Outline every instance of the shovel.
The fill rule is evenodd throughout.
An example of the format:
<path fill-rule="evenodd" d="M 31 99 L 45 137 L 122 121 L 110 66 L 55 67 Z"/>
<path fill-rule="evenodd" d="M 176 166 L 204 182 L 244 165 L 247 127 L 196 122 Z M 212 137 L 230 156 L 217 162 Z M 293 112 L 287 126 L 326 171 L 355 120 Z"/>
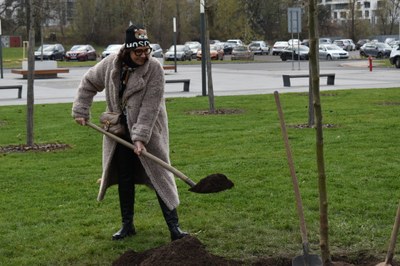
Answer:
<path fill-rule="evenodd" d="M 215 193 L 229 189 L 234 186 L 233 182 L 228 179 L 225 175 L 221 174 L 213 174 L 208 176 L 203 179 L 197 184 L 184 174 L 178 170 L 157 157 L 153 155 L 145 150 L 141 151 L 141 156 L 144 156 L 152 160 L 167 170 L 174 174 L 183 181 L 191 187 L 189 191 L 197 193 L 204 193 L 202 194 L 211 193 Z M 88 121 L 87 120 L 86 125 L 100 132 L 116 141 L 121 144 L 125 146 L 134 150 L 134 145 L 126 141 L 94 124 Z"/>
<path fill-rule="evenodd" d="M 287 131 L 281 106 L 278 92 L 275 90 L 274 94 L 279 116 L 281 129 L 286 151 L 288 163 L 292 179 L 295 194 L 297 209 L 298 214 L 300 222 L 300 227 L 302 242 L 303 255 L 299 255 L 292 259 L 292 266 L 323 266 L 321 258 L 317 255 L 309 254 L 309 245 L 303 209 L 302 201 L 300 193 L 298 181 L 294 167 L 291 149 L 289 143 Z"/>
<path fill-rule="evenodd" d="M 400 201 L 397 209 L 396 216 L 392 231 L 388 250 L 385 261 L 378 264 L 375 266 L 392 266 L 392 261 L 393 259 L 395 246 L 399 228 L 400 222 Z"/>

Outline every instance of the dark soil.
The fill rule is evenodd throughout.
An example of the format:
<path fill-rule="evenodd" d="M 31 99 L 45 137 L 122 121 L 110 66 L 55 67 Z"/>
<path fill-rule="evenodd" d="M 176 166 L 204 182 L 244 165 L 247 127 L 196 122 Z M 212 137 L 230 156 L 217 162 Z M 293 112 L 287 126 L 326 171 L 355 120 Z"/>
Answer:
<path fill-rule="evenodd" d="M 206 177 L 199 181 L 196 185 L 189 189 L 189 191 L 197 193 L 215 193 L 229 189 L 233 187 L 234 183 L 230 180 L 223 174 L 213 174 Z"/>
<path fill-rule="evenodd" d="M 158 248 L 150 249 L 140 253 L 136 252 L 132 250 L 128 250 L 113 262 L 112 266 L 127 266 L 131 265 L 150 266 L 231 266 L 241 265 L 264 266 L 292 266 L 292 261 L 293 257 L 275 257 L 277 258 L 267 257 L 254 259 L 250 261 L 236 260 L 232 260 L 211 254 L 207 252 L 206 248 L 198 239 L 193 236 L 188 236 L 178 240 L 174 241 Z M 383 262 L 383 259 L 378 259 L 365 253 L 361 252 L 359 254 L 332 256 L 334 266 L 347 266 L 351 265 L 358 266 L 374 266 L 378 263 Z M 398 263 L 393 263 L 393 266 L 398 266 Z"/>
<path fill-rule="evenodd" d="M 67 144 L 53 143 L 45 143 L 43 144 L 34 144 L 31 146 L 24 144 L 12 145 L 4 146 L 0 146 L 0 153 L 25 152 L 31 151 L 44 152 L 49 152 L 57 150 L 62 150 L 70 148 L 71 147 Z"/>

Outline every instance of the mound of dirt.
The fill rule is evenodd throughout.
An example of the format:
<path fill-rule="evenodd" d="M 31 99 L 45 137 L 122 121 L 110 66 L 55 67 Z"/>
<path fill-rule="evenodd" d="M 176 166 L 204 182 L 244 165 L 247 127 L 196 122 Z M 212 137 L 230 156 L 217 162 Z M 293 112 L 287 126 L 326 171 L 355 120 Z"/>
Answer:
<path fill-rule="evenodd" d="M 56 143 L 44 143 L 42 144 L 34 144 L 30 146 L 31 145 L 22 144 L 16 145 L 0 146 L 0 153 L 4 153 L 23 152 L 33 151 L 42 152 L 49 152 L 57 150 L 62 150 L 70 148 L 70 145 L 66 144 Z"/>
<path fill-rule="evenodd" d="M 112 263 L 113 266 L 127 266 L 131 265 L 150 266 L 163 266 L 167 265 L 172 266 L 233 266 L 242 265 L 265 266 L 292 266 L 292 257 L 279 257 L 275 258 L 267 257 L 254 259 L 250 261 L 232 260 L 211 254 L 207 251 L 204 245 L 194 236 L 187 236 L 179 240 L 174 241 L 162 246 L 139 253 L 132 250 L 128 250 Z M 334 266 L 373 266 L 383 261 L 367 254 L 361 253 L 357 257 L 352 257 L 351 261 L 348 256 L 344 255 L 340 256 L 333 256 Z M 397 264 L 393 263 L 393 265 L 399 265 Z"/>

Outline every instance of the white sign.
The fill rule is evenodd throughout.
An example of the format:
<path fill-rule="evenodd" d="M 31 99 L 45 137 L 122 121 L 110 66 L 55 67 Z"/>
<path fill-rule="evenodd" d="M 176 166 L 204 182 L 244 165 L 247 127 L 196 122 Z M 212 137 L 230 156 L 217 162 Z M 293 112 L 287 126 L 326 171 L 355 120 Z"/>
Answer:
<path fill-rule="evenodd" d="M 301 31 L 301 8 L 288 8 L 288 32 L 291 33 L 300 33 Z"/>

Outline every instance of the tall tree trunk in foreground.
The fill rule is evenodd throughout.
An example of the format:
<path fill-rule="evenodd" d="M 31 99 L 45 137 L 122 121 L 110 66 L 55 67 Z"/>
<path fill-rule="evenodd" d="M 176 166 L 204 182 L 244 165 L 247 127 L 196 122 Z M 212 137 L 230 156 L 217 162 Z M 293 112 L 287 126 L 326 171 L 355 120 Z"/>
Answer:
<path fill-rule="evenodd" d="M 311 82 L 314 102 L 314 106 L 316 122 L 316 151 L 317 159 L 318 177 L 320 208 L 320 245 L 322 261 L 324 266 L 332 264 L 329 248 L 328 233 L 328 204 L 326 184 L 326 179 L 324 162 L 323 145 L 322 112 L 320 99 L 319 76 L 319 65 L 318 48 L 319 40 L 318 35 L 317 4 L 317 0 L 309 0 L 309 20 L 310 54 L 310 59 L 309 63 L 311 76 Z"/>

